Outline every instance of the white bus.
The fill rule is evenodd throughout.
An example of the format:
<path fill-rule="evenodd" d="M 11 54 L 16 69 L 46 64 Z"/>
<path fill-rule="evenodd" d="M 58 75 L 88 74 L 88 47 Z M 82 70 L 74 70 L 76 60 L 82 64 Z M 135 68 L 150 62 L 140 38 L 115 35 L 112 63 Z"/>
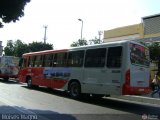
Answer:
<path fill-rule="evenodd" d="M 97 45 L 80 47 L 62 50 L 49 50 L 37 52 L 27 53 L 23 55 L 23 64 L 20 71 L 19 78 L 20 82 L 27 82 L 28 88 L 34 85 L 39 86 L 44 86 L 49 87 L 55 89 L 67 90 L 72 98 L 78 98 L 82 93 L 89 94 L 93 96 L 116 95 L 127 95 L 144 94 L 149 92 L 150 90 L 149 86 L 150 74 L 149 49 L 139 43 L 131 41 L 117 41 L 115 42 L 111 42 Z"/>
<path fill-rule="evenodd" d="M 10 56 L 0 56 L 0 78 L 2 78 L 6 81 L 8 81 L 9 78 L 18 78 L 19 69 L 18 65 L 19 61 L 19 58 L 18 57 Z"/>

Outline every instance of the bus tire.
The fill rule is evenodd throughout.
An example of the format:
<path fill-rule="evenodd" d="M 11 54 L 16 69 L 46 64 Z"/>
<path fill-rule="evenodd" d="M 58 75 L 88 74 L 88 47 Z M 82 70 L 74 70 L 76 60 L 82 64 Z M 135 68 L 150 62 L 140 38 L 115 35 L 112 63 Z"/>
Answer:
<path fill-rule="evenodd" d="M 32 80 L 30 76 L 27 80 L 27 86 L 28 88 L 32 88 L 33 87 L 32 82 Z"/>
<path fill-rule="evenodd" d="M 69 94 L 71 98 L 76 99 L 80 98 L 81 94 L 81 88 L 80 83 L 76 82 L 78 81 L 74 81 L 70 83 L 69 88 Z"/>
<path fill-rule="evenodd" d="M 3 79 L 5 80 L 3 81 L 8 82 L 9 80 L 9 78 L 7 77 Z"/>

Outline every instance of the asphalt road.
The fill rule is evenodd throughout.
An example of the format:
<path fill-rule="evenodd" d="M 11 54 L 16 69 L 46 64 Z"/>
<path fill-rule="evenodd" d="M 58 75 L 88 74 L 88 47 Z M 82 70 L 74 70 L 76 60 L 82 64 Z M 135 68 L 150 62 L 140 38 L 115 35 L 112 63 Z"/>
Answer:
<path fill-rule="evenodd" d="M 143 116 L 147 115 L 148 118 L 153 119 L 159 119 L 160 115 L 160 106 L 142 104 L 138 103 L 130 102 L 128 102 L 121 100 L 109 98 L 96 99 L 90 98 L 85 98 L 78 100 L 74 100 L 70 98 L 67 94 L 63 92 L 50 90 L 46 88 L 42 87 L 32 89 L 28 89 L 25 84 L 19 84 L 18 82 L 8 81 L 10 82 L 5 82 L 1 80 L 0 83 L 0 119 L 7 120 L 12 119 L 35 120 L 33 119 L 44 120 L 51 120 L 49 119 L 56 120 L 110 120 L 114 119 L 123 120 L 141 120 L 143 114 Z"/>

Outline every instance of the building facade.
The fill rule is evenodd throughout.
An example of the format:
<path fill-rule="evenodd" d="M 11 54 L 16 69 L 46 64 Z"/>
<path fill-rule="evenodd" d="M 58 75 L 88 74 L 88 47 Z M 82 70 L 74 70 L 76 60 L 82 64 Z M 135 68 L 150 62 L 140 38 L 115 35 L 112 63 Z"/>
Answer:
<path fill-rule="evenodd" d="M 142 22 L 138 24 L 131 25 L 117 28 L 109 30 L 104 31 L 104 42 L 107 42 L 121 40 L 140 40 L 140 41 L 142 40 L 148 42 L 153 41 L 151 42 L 156 41 L 160 41 L 160 14 L 158 14 L 154 15 L 145 17 L 142 18 Z"/>

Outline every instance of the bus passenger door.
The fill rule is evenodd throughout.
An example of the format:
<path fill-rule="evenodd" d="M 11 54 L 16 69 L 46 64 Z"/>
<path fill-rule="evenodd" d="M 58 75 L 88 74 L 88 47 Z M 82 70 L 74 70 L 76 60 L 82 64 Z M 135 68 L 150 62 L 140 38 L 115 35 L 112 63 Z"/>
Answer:
<path fill-rule="evenodd" d="M 103 85 L 102 80 L 103 82 L 105 78 L 106 79 L 105 61 L 106 55 L 106 48 L 95 48 L 93 49 L 94 48 L 86 50 L 85 60 L 84 71 L 84 78 L 82 84 L 82 92 L 94 94 L 105 94 L 107 90 L 106 91 L 103 89 Z M 106 87 L 105 89 L 107 89 Z"/>
<path fill-rule="evenodd" d="M 87 93 L 96 94 L 106 94 L 107 90 L 108 92 L 108 87 L 105 85 L 104 84 L 107 78 L 106 77 L 106 72 L 107 72 L 105 68 L 85 68 L 84 73 L 84 78 L 85 78 L 83 82 L 84 84 L 82 90 L 83 90 Z"/>
<path fill-rule="evenodd" d="M 121 94 L 122 84 L 121 86 L 122 80 L 122 46 L 118 46 L 114 47 L 109 47 L 108 50 L 107 54 L 107 58 L 106 69 L 107 67 L 106 74 L 106 78 L 104 82 L 104 83 L 109 90 L 108 91 L 111 95 L 114 94 L 112 95 L 117 95 Z"/>

